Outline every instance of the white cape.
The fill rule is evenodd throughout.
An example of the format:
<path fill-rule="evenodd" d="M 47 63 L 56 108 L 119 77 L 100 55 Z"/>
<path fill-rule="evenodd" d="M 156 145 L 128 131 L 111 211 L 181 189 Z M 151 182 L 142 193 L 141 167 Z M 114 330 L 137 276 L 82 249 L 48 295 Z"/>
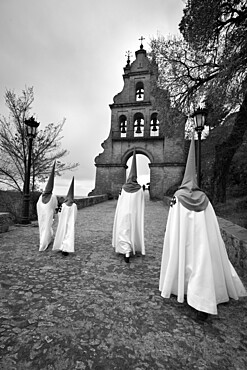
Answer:
<path fill-rule="evenodd" d="M 217 314 L 217 304 L 229 301 L 229 298 L 237 299 L 247 295 L 246 291 L 241 281 L 229 260 L 220 231 L 217 218 L 210 202 L 205 210 L 200 212 L 191 211 L 185 208 L 176 197 L 176 204 L 170 207 L 164 241 L 163 252 L 161 266 L 159 288 L 162 297 L 169 298 L 171 294 L 177 295 L 177 301 L 183 303 L 186 294 L 188 304 L 197 310 L 212 314 Z"/>
<path fill-rule="evenodd" d="M 142 188 L 136 192 L 132 193 L 126 192 L 123 188 L 120 196 L 119 196 L 115 214 L 113 229 L 112 245 L 116 252 L 117 253 L 125 254 L 129 252 L 135 253 L 140 252 L 145 256 L 144 233 L 144 193 Z"/>
<path fill-rule="evenodd" d="M 58 226 L 57 228 L 55 237 L 53 245 L 53 250 L 61 250 L 61 251 L 70 253 L 74 252 L 74 241 L 75 227 L 75 223 L 77 216 L 77 206 L 74 202 L 71 206 L 68 206 L 64 203 L 62 206 L 61 214 L 60 212 L 59 217 Z"/>
<path fill-rule="evenodd" d="M 39 251 L 44 251 L 48 247 L 52 240 L 53 235 L 53 231 L 52 227 L 54 216 L 55 210 L 58 206 L 57 202 L 57 198 L 53 193 L 48 203 L 46 203 L 46 204 L 42 202 L 42 195 L 40 196 L 38 201 L 37 204 L 37 212 L 39 228 L 40 242 Z"/>

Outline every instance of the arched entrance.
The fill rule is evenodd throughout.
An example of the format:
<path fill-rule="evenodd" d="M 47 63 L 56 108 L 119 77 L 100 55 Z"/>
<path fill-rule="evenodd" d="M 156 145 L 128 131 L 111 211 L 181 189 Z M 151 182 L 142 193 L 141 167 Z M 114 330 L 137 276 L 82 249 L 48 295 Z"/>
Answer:
<path fill-rule="evenodd" d="M 164 133 L 166 123 L 163 118 L 159 114 L 159 106 L 155 103 L 155 98 L 152 94 L 152 87 L 155 85 L 157 77 L 142 45 L 139 50 L 135 52 L 136 58 L 131 64 L 128 58 L 123 77 L 124 81 L 124 86 L 122 91 L 113 98 L 114 103 L 110 105 L 111 111 L 111 129 L 108 137 L 102 144 L 104 151 L 95 158 L 96 173 L 95 188 L 89 195 L 109 194 L 110 196 L 117 197 L 122 186 L 126 180 L 126 165 L 128 160 L 132 155 L 134 147 L 136 150 L 136 155 L 141 154 L 149 159 L 150 177 L 150 199 L 162 199 L 168 190 L 173 186 L 181 181 L 184 168 L 184 144 L 183 139 L 166 137 Z"/>
<path fill-rule="evenodd" d="M 138 154 L 136 155 L 137 171 L 137 178 L 138 182 L 141 186 L 145 185 L 146 187 L 147 183 L 150 183 L 150 168 L 149 166 L 150 162 L 149 158 L 142 154 Z M 131 168 L 133 157 L 132 155 L 128 160 L 126 164 L 126 165 L 128 168 L 126 170 L 126 179 L 127 179 Z"/>
<path fill-rule="evenodd" d="M 146 190 L 147 188 L 147 184 L 150 183 L 150 164 L 152 160 L 152 157 L 150 153 L 148 153 L 144 150 L 135 147 L 136 152 L 137 174 L 137 179 L 138 183 L 142 186 L 145 185 Z M 125 163 L 126 173 L 126 181 L 127 179 L 131 168 L 133 156 L 133 150 L 126 152 L 122 159 L 123 163 Z"/>

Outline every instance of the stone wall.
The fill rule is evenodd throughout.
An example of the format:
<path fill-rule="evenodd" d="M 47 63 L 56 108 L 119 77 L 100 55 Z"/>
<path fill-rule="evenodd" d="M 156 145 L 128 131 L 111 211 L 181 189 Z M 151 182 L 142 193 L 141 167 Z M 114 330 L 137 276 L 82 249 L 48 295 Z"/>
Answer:
<path fill-rule="evenodd" d="M 11 218 L 14 223 L 18 223 L 21 222 L 23 206 L 23 196 L 20 192 L 16 191 L 4 191 L 0 190 L 0 212 L 4 213 L 8 213 L 11 217 Z M 40 195 L 40 192 L 35 192 L 30 194 L 29 215 L 31 220 L 35 220 L 37 218 L 36 205 L 37 202 Z"/>
<path fill-rule="evenodd" d="M 75 203 L 77 204 L 78 209 L 94 205 L 98 203 L 103 202 L 108 200 L 108 196 L 109 195 L 105 194 L 104 195 L 88 197 L 77 199 L 75 199 Z M 10 213 L 6 212 L 0 212 L 0 233 L 6 232 L 9 230 L 9 226 L 13 224 L 14 223 Z"/>
<path fill-rule="evenodd" d="M 247 229 L 241 227 L 227 220 L 218 217 L 218 220 L 221 232 L 227 251 L 230 260 L 233 265 L 238 271 L 239 275 L 243 275 L 247 273 Z M 74 200 L 78 208 L 79 209 L 97 204 L 108 200 L 108 194 L 103 195 L 87 197 Z M 0 215 L 0 233 L 8 231 L 9 225 L 13 223 L 9 213 L 3 212 Z M 169 206 L 171 197 L 164 197 L 164 202 L 166 206 Z"/>
<path fill-rule="evenodd" d="M 108 196 L 117 197 L 126 179 L 126 171 L 124 165 L 120 165 L 116 164 L 118 165 L 106 166 L 108 165 L 102 166 L 98 166 L 97 169 L 95 187 L 94 191 L 93 191 L 88 194 L 90 197 L 93 196 L 104 194 L 108 194 Z"/>
<path fill-rule="evenodd" d="M 103 194 L 105 195 L 93 196 L 77 199 L 75 199 L 75 203 L 77 204 L 77 208 L 79 209 L 94 205 L 98 203 L 100 203 L 108 200 L 108 196 L 107 194 Z"/>
<path fill-rule="evenodd" d="M 5 212 L 0 212 L 0 233 L 7 232 L 9 229 L 9 227 L 13 222 L 9 213 Z"/>
<path fill-rule="evenodd" d="M 236 267 L 241 275 L 247 274 L 247 229 L 239 226 L 229 221 L 222 218 L 218 217 L 218 220 L 221 232 L 227 251 L 229 258 L 232 263 L 234 267 Z"/>
<path fill-rule="evenodd" d="M 136 150 L 136 154 L 140 154 L 145 156 L 149 159 L 150 177 L 150 193 L 151 199 L 163 199 L 163 197 L 171 187 L 181 182 L 184 169 L 184 140 L 172 142 L 172 140 L 166 140 L 155 137 L 151 140 L 146 140 L 142 138 L 136 139 L 132 142 L 122 140 L 117 141 L 109 137 L 104 143 L 104 152 L 99 155 L 95 160 L 97 169 L 96 174 L 95 189 L 88 195 L 98 195 L 106 193 L 116 197 L 126 180 L 126 167 L 128 159 L 132 156 L 134 146 Z"/>

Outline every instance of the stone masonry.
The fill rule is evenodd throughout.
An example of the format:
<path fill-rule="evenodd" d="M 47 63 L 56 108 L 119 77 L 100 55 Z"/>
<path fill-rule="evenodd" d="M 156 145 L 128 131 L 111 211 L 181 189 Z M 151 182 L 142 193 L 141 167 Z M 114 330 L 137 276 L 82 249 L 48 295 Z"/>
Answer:
<path fill-rule="evenodd" d="M 184 168 L 184 141 L 182 137 L 176 137 L 168 138 L 165 134 L 165 129 L 166 123 L 163 115 L 159 115 L 159 107 L 153 94 L 153 87 L 156 83 L 157 75 L 156 71 L 141 44 L 139 50 L 134 53 L 136 58 L 131 64 L 128 56 L 126 67 L 125 65 L 123 78 L 124 82 L 124 86 L 122 91 L 113 98 L 114 103 L 110 105 L 111 113 L 111 127 L 109 135 L 102 145 L 104 151 L 95 158 L 96 173 L 95 188 L 89 195 L 98 195 L 106 193 L 114 197 L 118 195 L 120 190 L 126 179 L 126 164 L 128 160 L 132 155 L 134 147 L 136 148 L 136 153 L 144 155 L 149 159 L 150 175 L 150 193 L 151 199 L 162 199 L 169 189 L 181 181 Z"/>

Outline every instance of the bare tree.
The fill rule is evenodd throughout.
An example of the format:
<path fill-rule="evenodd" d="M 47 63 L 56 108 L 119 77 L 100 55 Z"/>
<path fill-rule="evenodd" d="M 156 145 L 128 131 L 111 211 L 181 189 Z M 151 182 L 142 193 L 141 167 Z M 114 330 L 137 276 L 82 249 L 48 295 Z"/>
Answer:
<path fill-rule="evenodd" d="M 31 107 L 34 100 L 33 87 L 24 89 L 21 96 L 17 96 L 14 91 L 7 90 L 5 96 L 5 101 L 10 113 L 8 120 L 5 116 L 0 118 L 0 183 L 6 187 L 14 189 L 22 192 L 24 183 L 24 177 L 26 172 L 28 147 L 25 131 L 25 120 L 29 118 L 31 114 Z M 61 149 L 62 131 L 65 122 L 65 118 L 61 123 L 57 124 L 52 123 L 46 126 L 44 130 L 39 130 L 34 142 L 32 153 L 31 167 L 32 191 L 37 187 L 38 183 L 44 181 L 50 172 L 51 167 L 55 160 L 57 161 L 56 171 L 58 175 L 67 170 L 73 170 L 80 164 L 76 163 L 66 163 L 61 160 L 69 153 L 66 149 Z"/>
<path fill-rule="evenodd" d="M 210 193 L 214 196 L 214 200 L 224 202 L 226 198 L 226 182 L 232 158 L 242 143 L 247 127 L 247 29 L 247 8 L 246 1 L 240 0 L 232 0 L 228 1 L 220 0 L 188 0 L 179 28 L 184 38 L 170 38 L 166 40 L 161 37 L 151 41 L 152 52 L 159 64 L 159 86 L 168 91 L 172 104 L 189 115 L 202 100 L 207 104 L 209 114 L 208 121 L 213 128 L 219 125 L 224 125 L 225 119 L 233 112 L 237 112 L 230 135 L 222 142 L 216 145 L 215 152 L 214 174 L 211 183 L 211 189 Z"/>

